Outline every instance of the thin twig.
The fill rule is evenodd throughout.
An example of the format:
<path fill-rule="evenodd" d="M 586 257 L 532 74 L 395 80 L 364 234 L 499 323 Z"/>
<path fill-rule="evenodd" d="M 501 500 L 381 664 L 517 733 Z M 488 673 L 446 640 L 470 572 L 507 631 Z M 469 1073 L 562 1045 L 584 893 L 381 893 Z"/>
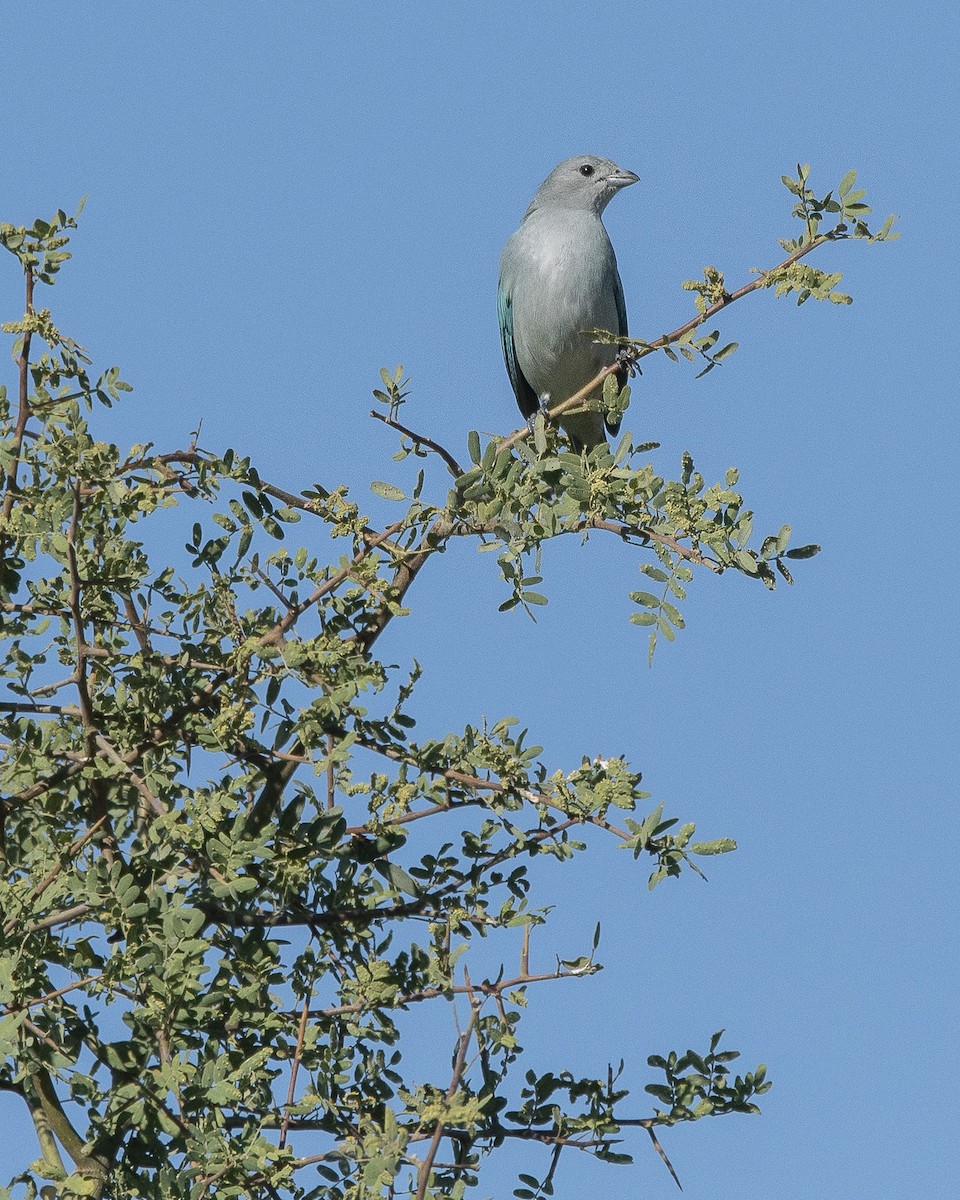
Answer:
<path fill-rule="evenodd" d="M 51 715 L 77 717 L 82 716 L 81 711 L 77 706 L 69 705 L 57 705 L 39 704 L 27 702 L 5 702 L 0 702 L 0 712 L 13 714 L 18 713 L 26 713 L 38 715 Z"/>
<path fill-rule="evenodd" d="M 580 979 L 596 972 L 586 969 L 567 971 L 559 968 L 554 971 L 534 974 L 524 971 L 511 979 L 494 982 L 486 981 L 469 985 L 454 985 L 433 987 L 395 997 L 391 1002 L 391 1007 L 398 1007 L 452 995 L 464 994 L 468 995 L 480 993 L 485 997 L 497 997 L 511 989 L 537 983 L 565 979 Z M 310 1016 L 316 1019 L 326 1019 L 355 1014 L 381 1007 L 382 1002 L 360 1001 L 349 1004 L 310 1011 Z M 287 1013 L 291 1018 L 295 1014 Z"/>
<path fill-rule="evenodd" d="M 129 779 L 138 793 L 155 815 L 159 816 L 163 815 L 168 811 L 168 807 L 155 796 L 146 783 L 126 761 L 120 753 L 103 734 L 97 734 L 97 745 L 104 755 L 121 768 Z"/>
<path fill-rule="evenodd" d="M 678 1176 L 673 1166 L 658 1140 L 655 1133 L 652 1121 L 643 1126 L 647 1131 L 657 1152 L 665 1164 L 672 1177 L 681 1191 L 683 1190 Z"/>
<path fill-rule="evenodd" d="M 105 822 L 107 816 L 102 816 L 69 846 L 59 862 L 32 890 L 29 901 L 31 905 L 36 902 L 60 874 L 68 861 L 72 860 Z M 4 924 L 3 931 L 5 935 L 10 935 L 17 927 L 20 917 L 12 917 Z"/>
<path fill-rule="evenodd" d="M 291 1069 L 291 1074 L 283 1120 L 281 1124 L 278 1148 L 283 1149 L 286 1143 L 287 1134 L 290 1124 L 290 1109 L 294 1102 L 297 1078 L 299 1070 L 309 1014 L 309 1008 L 313 987 L 313 980 L 311 979 L 306 990 L 300 1018 L 297 1041 Z"/>
<path fill-rule="evenodd" d="M 261 568 L 257 566 L 256 573 L 261 580 L 276 597 L 289 613 L 296 605 L 281 591 Z"/>
<path fill-rule="evenodd" d="M 148 628 L 145 621 L 136 610 L 132 597 L 128 594 L 123 597 L 125 613 L 129 622 L 129 627 L 133 631 L 142 653 L 146 655 L 152 655 L 153 651 L 149 636 Z"/>
<path fill-rule="evenodd" d="M 296 605 L 290 605 L 285 616 L 259 639 L 259 645 L 266 646 L 277 643 L 302 615 L 353 575 L 357 565 L 374 550 L 386 543 L 397 532 L 403 528 L 405 522 L 399 521 L 367 540 L 349 563 L 319 586 L 308 598 Z"/>
<path fill-rule="evenodd" d="M 85 917 L 95 910 L 95 904 L 84 902 L 62 910 L 30 923 L 21 931 L 25 936 Z"/>
<path fill-rule="evenodd" d="M 75 981 L 60 988 L 40 996 L 20 1002 L 11 1002 L 5 1005 L 2 1011 L 7 1015 L 21 1009 L 29 1009 L 49 1002 L 70 992 L 99 982 L 103 980 L 103 973 Z"/>
<path fill-rule="evenodd" d="M 462 1079 L 468 1047 L 477 1021 L 478 1010 L 476 1005 L 471 1005 L 471 1017 L 466 1029 L 460 1034 L 457 1054 L 450 1083 L 445 1098 L 447 1102 L 453 1099 Z M 444 1125 L 442 1117 L 436 1124 L 427 1154 L 420 1166 L 418 1174 L 418 1184 L 414 1200 L 423 1200 L 433 1166 L 444 1133 Z"/>
<path fill-rule="evenodd" d="M 82 606 L 82 581 L 79 569 L 77 551 L 82 510 L 79 478 L 73 488 L 73 505 L 70 524 L 67 531 L 67 564 L 69 580 L 68 607 L 71 613 L 77 657 L 76 668 L 76 687 L 81 719 L 83 723 L 88 758 L 94 760 L 97 752 L 97 722 L 89 685 L 88 651 L 97 649 L 87 645 Z M 108 866 L 112 866 L 118 854 L 118 847 L 109 821 L 107 800 L 102 777 L 96 775 L 90 785 L 91 806 L 95 819 L 105 819 L 106 829 L 103 845 L 104 858 Z"/>
<path fill-rule="evenodd" d="M 529 788 L 506 784 L 496 780 L 489 780 L 455 769 L 420 763 L 412 753 L 405 753 L 397 747 L 383 745 L 371 739 L 358 736 L 356 740 L 358 744 L 394 761 L 413 766 L 421 771 L 479 791 L 518 796 L 536 805 L 541 805 L 561 813 L 568 818 L 571 813 L 547 795 Z M 593 824 L 614 834 L 623 840 L 629 840 L 630 834 L 601 818 L 586 813 L 573 817 L 576 822 Z M 436 811 L 442 811 L 454 805 L 436 805 Z M 398 818 L 396 823 L 401 823 L 404 818 Z"/>
<path fill-rule="evenodd" d="M 328 811 L 332 810 L 336 805 L 335 784 L 335 774 L 333 760 L 333 755 L 335 744 L 334 736 L 332 732 L 327 735 L 327 754 L 326 785 L 327 789 L 326 806 Z"/>
<path fill-rule="evenodd" d="M 394 419 L 375 410 L 371 410 L 370 416 L 384 423 L 408 437 L 416 443 L 427 447 L 443 459 L 455 479 L 460 477 L 465 473 L 452 454 L 437 442 L 430 438 L 415 432 Z"/>
<path fill-rule="evenodd" d="M 30 356 L 32 332 L 28 326 L 23 336 L 21 352 L 17 360 L 19 380 L 18 417 L 9 449 L 9 456 L 5 482 L 5 492 L 0 523 L 4 531 L 0 544 L 0 551 L 5 557 L 6 545 L 6 525 L 12 511 L 18 489 L 17 475 L 20 462 L 20 454 L 28 420 L 32 414 L 29 398 L 30 378 Z M 33 269 L 28 266 L 24 268 L 25 278 L 25 311 L 28 321 L 34 315 L 33 298 L 35 281 Z"/>

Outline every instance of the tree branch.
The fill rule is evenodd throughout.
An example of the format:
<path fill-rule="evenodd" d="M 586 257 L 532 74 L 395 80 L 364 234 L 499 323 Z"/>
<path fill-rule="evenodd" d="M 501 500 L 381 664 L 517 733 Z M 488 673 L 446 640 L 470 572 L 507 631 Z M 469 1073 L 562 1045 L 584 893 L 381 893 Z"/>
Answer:
<path fill-rule="evenodd" d="M 537 983 L 565 979 L 580 979 L 594 973 L 597 968 L 568 971 L 558 969 L 552 972 L 530 973 L 525 970 L 510 979 L 495 982 L 485 981 L 470 985 L 454 985 L 426 988 L 421 991 L 403 994 L 391 1001 L 390 1008 L 396 1008 L 451 995 L 480 993 L 485 997 L 497 997 L 509 989 Z M 360 1001 L 354 1003 L 310 1011 L 311 1018 L 330 1018 L 355 1014 L 383 1007 L 383 1001 Z M 287 1013 L 292 1018 L 296 1014 Z"/>
<path fill-rule="evenodd" d="M 438 443 L 432 439 L 417 433 L 390 417 L 375 410 L 371 410 L 370 416 L 384 423 L 408 437 L 416 443 L 427 447 L 443 459 L 454 478 L 458 478 L 465 473 L 451 453 Z"/>
<path fill-rule="evenodd" d="M 459 1037 L 457 1054 L 450 1083 L 445 1096 L 447 1102 L 451 1101 L 456 1093 L 463 1075 L 468 1047 L 475 1027 L 478 1013 L 477 1006 L 472 1003 L 470 1020 L 467 1027 Z M 437 1122 L 426 1157 L 419 1166 L 418 1183 L 415 1200 L 423 1200 L 433 1166 L 444 1133 L 444 1125 L 441 1117 Z"/>
<path fill-rule="evenodd" d="M 23 335 L 21 352 L 17 360 L 19 389 L 18 404 L 18 415 L 9 453 L 9 464 L 6 471 L 4 500 L 0 520 L 0 527 L 4 531 L 0 540 L 0 553 L 5 558 L 7 546 L 6 528 L 18 490 L 17 478 L 21 451 L 27 423 L 31 415 L 31 408 L 29 400 L 30 380 L 30 357 L 32 332 L 28 325 Z M 34 315 L 33 299 L 35 279 L 33 269 L 28 266 L 25 270 L 25 311 L 28 318 Z"/>
<path fill-rule="evenodd" d="M 299 1070 L 310 1010 L 309 1006 L 313 985 L 312 978 L 304 994 L 304 1001 L 300 1016 L 297 1041 L 294 1054 L 283 1120 L 281 1124 L 278 1148 L 283 1149 L 285 1145 L 290 1123 L 290 1109 L 294 1102 L 296 1090 L 296 1083 Z"/>
<path fill-rule="evenodd" d="M 788 268 L 815 249 L 834 238 L 822 233 L 797 250 L 775 267 L 768 270 L 731 293 L 725 293 L 723 297 L 670 333 L 664 334 L 641 347 L 625 350 L 616 361 L 603 369 L 589 382 L 570 397 L 550 408 L 545 415 L 553 423 L 561 416 L 584 405 L 602 384 L 607 376 L 623 369 L 624 363 L 634 364 L 643 358 L 675 343 L 687 334 L 702 325 L 725 308 L 753 292 L 768 286 L 770 275 Z M 523 426 L 504 439 L 498 447 L 498 454 L 504 454 L 519 442 L 526 441 L 530 435 L 529 427 Z"/>

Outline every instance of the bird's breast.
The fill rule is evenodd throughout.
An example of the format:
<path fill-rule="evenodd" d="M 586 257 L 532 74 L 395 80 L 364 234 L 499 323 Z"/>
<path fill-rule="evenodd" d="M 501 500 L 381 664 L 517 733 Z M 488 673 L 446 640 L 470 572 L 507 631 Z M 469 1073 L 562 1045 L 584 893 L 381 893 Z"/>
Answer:
<path fill-rule="evenodd" d="M 603 328 L 617 333 L 619 320 L 616 301 L 616 262 L 607 234 L 599 220 L 534 222 L 531 217 L 520 231 L 523 236 L 516 258 L 516 269 L 512 290 L 518 360 L 527 379 L 541 397 L 549 393 L 555 400 L 573 392 L 613 359 L 614 349 L 596 344 L 583 336 L 584 329 Z"/>

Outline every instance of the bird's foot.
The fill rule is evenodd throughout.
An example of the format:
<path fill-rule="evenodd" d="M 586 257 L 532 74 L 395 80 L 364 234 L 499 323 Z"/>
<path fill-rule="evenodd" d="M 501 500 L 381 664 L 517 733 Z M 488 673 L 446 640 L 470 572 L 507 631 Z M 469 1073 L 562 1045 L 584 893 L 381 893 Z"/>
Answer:
<path fill-rule="evenodd" d="M 618 352 L 615 360 L 619 369 L 626 372 L 629 377 L 638 376 L 642 374 L 634 356 L 635 352 L 623 347 Z"/>

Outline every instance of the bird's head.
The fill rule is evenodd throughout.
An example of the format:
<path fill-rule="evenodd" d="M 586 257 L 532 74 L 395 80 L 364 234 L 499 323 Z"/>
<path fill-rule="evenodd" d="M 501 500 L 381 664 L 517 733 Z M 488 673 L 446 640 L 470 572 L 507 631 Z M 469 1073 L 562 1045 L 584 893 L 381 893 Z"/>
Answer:
<path fill-rule="evenodd" d="M 593 211 L 599 216 L 617 191 L 638 181 L 638 175 L 618 166 L 610 160 L 591 155 L 578 155 L 561 162 L 550 174 L 539 188 L 527 213 L 546 207 L 561 207 Z"/>

